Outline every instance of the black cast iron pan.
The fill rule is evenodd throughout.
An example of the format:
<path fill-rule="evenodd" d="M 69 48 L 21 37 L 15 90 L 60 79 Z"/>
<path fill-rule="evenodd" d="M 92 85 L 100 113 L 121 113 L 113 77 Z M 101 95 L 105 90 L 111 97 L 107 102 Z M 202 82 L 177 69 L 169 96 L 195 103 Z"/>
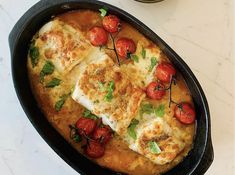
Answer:
<path fill-rule="evenodd" d="M 213 150 L 211 141 L 210 122 L 210 117 L 209 110 L 206 98 L 200 85 L 190 69 L 182 59 L 157 35 L 141 22 L 129 14 L 118 8 L 102 2 L 91 0 L 42 0 L 27 11 L 16 24 L 12 30 L 9 37 L 9 43 L 11 52 L 12 66 L 12 73 L 15 89 L 20 102 L 26 114 L 33 125 L 46 142 L 52 147 L 57 154 L 82 175 L 113 175 L 118 173 L 107 169 L 103 168 L 92 162 L 76 151 L 49 123 L 40 110 L 34 97 L 31 91 L 26 66 L 28 46 L 33 35 L 47 22 L 54 16 L 68 11 L 80 9 L 86 9 L 97 10 L 103 7 L 107 7 L 112 14 L 115 14 L 130 24 L 151 40 L 158 45 L 182 74 L 191 92 L 195 105 L 197 116 L 197 125 L 196 134 L 194 142 L 194 147 L 183 161 L 164 175 L 200 175 L 204 174 L 211 164 L 213 160 Z"/>

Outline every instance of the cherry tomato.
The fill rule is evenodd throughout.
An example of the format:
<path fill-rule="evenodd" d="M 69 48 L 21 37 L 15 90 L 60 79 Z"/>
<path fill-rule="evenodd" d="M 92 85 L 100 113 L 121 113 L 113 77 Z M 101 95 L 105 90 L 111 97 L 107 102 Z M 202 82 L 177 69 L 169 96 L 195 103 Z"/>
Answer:
<path fill-rule="evenodd" d="M 194 108 L 188 103 L 181 103 L 175 107 L 174 112 L 174 116 L 181 122 L 185 124 L 192 124 L 195 120 L 196 115 L 195 112 Z"/>
<path fill-rule="evenodd" d="M 78 122 L 77 120 L 76 126 L 78 129 L 79 134 L 82 135 L 89 135 L 93 132 L 96 127 L 96 122 L 95 120 L 83 117 L 79 118 Z"/>
<path fill-rule="evenodd" d="M 93 28 L 89 30 L 88 35 L 88 37 L 92 45 L 97 46 L 99 46 L 106 45 L 108 40 L 108 35 L 106 31 L 101 27 L 93 27 Z"/>
<path fill-rule="evenodd" d="M 99 158 L 103 156 L 104 154 L 105 149 L 104 146 L 102 146 L 99 142 L 91 140 L 90 140 L 87 145 L 85 152 L 89 157 L 94 158 Z"/>
<path fill-rule="evenodd" d="M 93 136 L 93 138 L 103 144 L 109 143 L 108 142 L 111 138 L 112 137 L 111 130 L 107 127 L 101 127 L 103 128 L 98 128 L 94 131 Z"/>
<path fill-rule="evenodd" d="M 116 48 L 118 55 L 124 58 L 127 58 L 128 54 L 133 53 L 136 51 L 136 46 L 133 40 L 132 39 L 124 38 L 119 38 L 116 42 Z"/>
<path fill-rule="evenodd" d="M 165 88 L 164 90 L 165 86 L 163 84 L 156 82 L 151 82 L 147 87 L 146 92 L 148 97 L 155 100 L 161 100 L 165 94 Z"/>
<path fill-rule="evenodd" d="M 120 21 L 118 17 L 114 15 L 109 15 L 104 17 L 102 22 L 103 24 L 104 29 L 109 32 L 112 33 L 114 33 L 118 31 L 120 26 Z"/>
<path fill-rule="evenodd" d="M 174 67 L 169 63 L 161 63 L 157 66 L 155 76 L 161 81 L 165 83 L 169 83 L 170 81 L 172 76 L 176 74 L 176 71 Z"/>

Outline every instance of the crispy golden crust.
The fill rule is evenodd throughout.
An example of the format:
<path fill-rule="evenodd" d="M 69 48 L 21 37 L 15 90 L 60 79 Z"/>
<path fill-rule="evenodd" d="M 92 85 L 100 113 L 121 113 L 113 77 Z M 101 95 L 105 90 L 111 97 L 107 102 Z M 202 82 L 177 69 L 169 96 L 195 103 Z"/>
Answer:
<path fill-rule="evenodd" d="M 39 32 L 39 37 L 36 39 L 35 44 L 38 47 L 42 57 L 47 60 L 50 60 L 56 67 L 59 72 L 66 73 L 72 69 L 75 65 L 79 64 L 82 60 L 86 58 L 90 51 L 93 47 L 90 43 L 86 41 L 81 31 L 77 28 L 75 28 L 55 18 L 54 20 L 44 25 Z"/>
<path fill-rule="evenodd" d="M 84 72 L 80 77 L 76 86 L 88 100 L 92 103 L 94 107 L 92 111 L 97 115 L 101 116 L 105 114 L 109 121 L 114 124 L 114 129 L 118 134 L 123 135 L 126 131 L 131 121 L 137 114 L 140 103 L 146 94 L 139 88 L 134 86 L 132 82 L 121 72 L 119 67 L 113 63 L 112 59 L 107 56 L 104 60 L 99 63 L 95 63 L 89 64 L 86 68 Z M 106 99 L 110 83 L 113 83 L 112 98 L 110 99 Z M 78 99 L 80 103 L 82 103 L 81 94 L 75 91 L 73 94 L 74 100 Z"/>

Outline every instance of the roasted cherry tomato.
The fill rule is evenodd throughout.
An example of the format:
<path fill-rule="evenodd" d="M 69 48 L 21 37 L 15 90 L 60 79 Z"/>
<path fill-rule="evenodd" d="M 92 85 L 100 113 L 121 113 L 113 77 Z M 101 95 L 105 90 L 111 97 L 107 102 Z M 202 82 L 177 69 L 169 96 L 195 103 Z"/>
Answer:
<path fill-rule="evenodd" d="M 87 142 L 89 143 L 87 144 L 85 152 L 89 157 L 94 158 L 99 158 L 103 156 L 104 154 L 105 149 L 103 145 L 100 143 L 96 141 L 91 140 Z"/>
<path fill-rule="evenodd" d="M 92 45 L 97 46 L 99 46 L 106 45 L 108 40 L 108 35 L 106 31 L 101 27 L 93 27 L 93 28 L 89 30 L 88 35 L 88 37 Z"/>
<path fill-rule="evenodd" d="M 118 32 L 119 28 L 121 24 L 120 25 L 120 21 L 118 17 L 114 15 L 109 15 L 104 17 L 102 22 L 103 24 L 104 29 L 109 32 L 112 33 Z"/>
<path fill-rule="evenodd" d="M 109 143 L 108 142 L 111 138 L 112 137 L 111 130 L 107 127 L 100 127 L 102 128 L 98 128 L 94 131 L 93 135 L 93 139 L 97 140 L 98 141 L 103 144 Z"/>
<path fill-rule="evenodd" d="M 93 132 L 96 127 L 96 122 L 95 120 L 83 117 L 79 118 L 79 119 L 76 124 L 76 126 L 78 129 L 79 134 L 82 135 L 89 135 Z"/>
<path fill-rule="evenodd" d="M 165 83 L 169 83 L 170 81 L 172 76 L 176 74 L 176 71 L 174 67 L 169 63 L 161 63 L 157 66 L 155 76 L 161 81 Z"/>
<path fill-rule="evenodd" d="M 181 122 L 185 124 L 190 124 L 194 123 L 196 115 L 195 112 L 194 108 L 188 103 L 180 103 L 178 106 L 177 104 L 174 110 L 174 116 Z"/>
<path fill-rule="evenodd" d="M 136 46 L 133 40 L 132 39 L 124 38 L 119 38 L 116 42 L 116 48 L 118 55 L 124 58 L 127 58 L 128 56 L 128 54 L 134 53 L 136 50 Z"/>
<path fill-rule="evenodd" d="M 161 100 L 165 94 L 165 86 L 163 84 L 156 82 L 151 82 L 147 87 L 146 92 L 148 97 L 155 100 Z"/>

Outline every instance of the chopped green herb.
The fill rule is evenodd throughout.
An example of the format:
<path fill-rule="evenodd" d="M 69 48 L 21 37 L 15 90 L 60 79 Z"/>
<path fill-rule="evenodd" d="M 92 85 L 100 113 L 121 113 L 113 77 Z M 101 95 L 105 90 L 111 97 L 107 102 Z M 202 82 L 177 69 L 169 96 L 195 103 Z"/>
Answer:
<path fill-rule="evenodd" d="M 92 112 L 87 109 L 85 109 L 84 113 L 83 111 L 83 116 L 87 118 L 94 119 L 95 120 L 99 118 L 95 115 L 91 113 Z"/>
<path fill-rule="evenodd" d="M 62 95 L 56 103 L 55 106 L 56 111 L 60 111 L 64 104 L 67 98 L 68 98 L 70 94 L 71 93 Z"/>
<path fill-rule="evenodd" d="M 161 153 L 161 150 L 157 143 L 154 141 L 150 141 L 148 144 L 150 150 L 153 154 L 157 154 Z"/>
<path fill-rule="evenodd" d="M 131 58 L 133 61 L 138 63 L 139 61 L 139 57 L 136 55 L 131 55 Z"/>
<path fill-rule="evenodd" d="M 35 44 L 32 43 L 29 49 L 29 54 L 31 59 L 31 63 L 34 68 L 37 64 L 39 60 L 39 57 L 40 53 L 39 52 L 39 48 L 33 45 Z"/>
<path fill-rule="evenodd" d="M 114 81 L 110 81 L 108 86 L 107 89 L 107 94 L 105 96 L 105 100 L 109 102 L 111 101 L 113 97 L 113 93 L 115 85 L 114 86 Z"/>
<path fill-rule="evenodd" d="M 100 14 L 101 17 L 105 17 L 107 14 L 107 10 L 109 9 L 105 8 L 101 8 L 100 10 L 99 8 Z"/>
<path fill-rule="evenodd" d="M 153 113 L 154 111 L 153 105 L 152 105 L 148 103 L 149 104 L 142 104 L 140 108 L 140 116 L 142 117 L 144 113 L 149 114 Z"/>
<path fill-rule="evenodd" d="M 163 105 L 159 105 L 155 110 L 155 114 L 160 117 L 164 117 L 163 116 L 165 113 L 165 106 Z"/>
<path fill-rule="evenodd" d="M 144 47 L 142 47 L 141 54 L 143 59 L 147 58 L 146 57 L 146 49 L 145 51 Z"/>
<path fill-rule="evenodd" d="M 165 106 L 163 105 L 158 106 L 157 108 L 155 107 L 151 104 L 147 103 L 148 104 L 141 104 L 140 108 L 140 112 L 139 113 L 142 118 L 144 113 L 148 114 L 155 113 L 156 116 L 161 117 L 163 116 L 165 112 L 164 113 Z"/>
<path fill-rule="evenodd" d="M 103 91 L 104 93 L 105 89 L 104 83 L 103 83 L 99 81 L 98 83 L 99 89 L 102 93 Z"/>
<path fill-rule="evenodd" d="M 59 86 L 61 81 L 61 80 L 57 78 L 53 78 L 51 81 L 46 84 L 47 89 L 48 88 L 52 88 L 56 86 Z"/>
<path fill-rule="evenodd" d="M 135 129 L 136 127 L 139 123 L 139 121 L 135 119 L 134 118 L 128 128 L 128 132 L 129 136 L 133 138 L 135 141 L 137 137 L 136 134 Z"/>
<path fill-rule="evenodd" d="M 40 80 L 41 82 L 45 80 L 44 79 L 45 76 L 53 73 L 55 68 L 53 64 L 49 61 L 47 61 L 44 65 L 40 73 Z"/>
<path fill-rule="evenodd" d="M 151 59 L 151 63 L 149 69 L 150 73 L 152 71 L 154 67 L 157 63 L 157 58 L 156 57 L 152 57 Z"/>

